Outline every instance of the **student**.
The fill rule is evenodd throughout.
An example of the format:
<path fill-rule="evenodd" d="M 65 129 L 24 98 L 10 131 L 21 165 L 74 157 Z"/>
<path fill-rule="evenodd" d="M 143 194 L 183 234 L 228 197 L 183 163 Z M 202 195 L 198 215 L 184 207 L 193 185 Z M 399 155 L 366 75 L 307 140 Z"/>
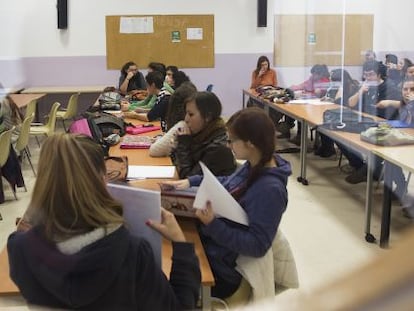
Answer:
<path fill-rule="evenodd" d="M 393 54 L 386 54 L 385 59 L 385 64 L 387 68 L 387 79 L 391 80 L 395 85 L 399 85 L 401 82 L 401 72 L 398 66 L 399 61 L 397 56 Z"/>
<path fill-rule="evenodd" d="M 331 87 L 327 91 L 326 97 L 322 99 L 347 107 L 348 107 L 348 101 L 349 97 L 353 95 L 358 91 L 359 87 L 359 82 L 353 79 L 347 71 L 339 68 L 331 71 L 330 75 Z M 327 158 L 337 153 L 336 152 L 334 146 L 334 141 L 326 135 L 320 133 L 320 140 L 321 144 L 316 150 L 315 148 L 314 154 L 324 158 Z M 343 84 L 342 81 L 342 76 L 343 78 Z"/>
<path fill-rule="evenodd" d="M 196 211 L 196 215 L 201 221 L 200 235 L 215 278 L 215 285 L 212 289 L 212 296 L 226 298 L 232 295 L 239 287 L 242 277 L 236 270 L 236 260 L 239 255 L 255 257 L 263 257 L 271 246 L 288 202 L 287 183 L 288 177 L 291 173 L 291 167 L 289 163 L 274 152 L 275 148 L 274 124 L 261 108 L 251 107 L 235 113 L 229 120 L 227 124 L 229 136 L 228 142 L 236 157 L 246 161 L 235 173 L 227 177 L 217 177 L 223 186 L 231 193 L 247 214 L 249 226 L 245 226 L 214 215 L 214 207 L 208 202 L 205 208 Z M 190 186 L 199 186 L 203 177 L 199 175 L 178 181 L 168 182 L 168 185 L 172 185 L 178 189 L 184 189 Z"/>
<path fill-rule="evenodd" d="M 349 97 L 349 107 L 376 116 L 374 115 L 387 119 L 393 119 L 398 118 L 398 109 L 392 106 L 383 106 L 383 101 L 401 101 L 401 93 L 391 81 L 382 79 L 379 64 L 377 61 L 366 61 L 363 66 L 363 73 L 365 80 L 359 89 L 354 95 Z M 349 183 L 354 184 L 366 181 L 367 167 L 360 155 L 352 151 L 342 144 L 337 144 L 342 153 L 348 160 L 350 165 L 355 170 L 344 179 Z M 378 179 L 381 171 L 381 161 L 377 157 L 373 174 L 375 179 Z"/>
<path fill-rule="evenodd" d="M 184 308 L 193 309 L 199 296 L 200 272 L 193 245 L 185 242 L 185 238 L 173 215 L 162 209 L 162 224 L 149 220 L 148 225 L 173 242 L 172 268 L 169 282 L 159 267 L 155 264 L 154 255 L 148 242 L 144 239 L 131 236 L 124 224 L 122 206 L 109 195 L 105 182 L 105 164 L 101 148 L 89 138 L 85 136 L 60 133 L 46 139 L 40 152 L 38 173 L 31 201 L 23 221 L 19 223 L 18 230 L 9 236 L 7 244 L 10 267 L 10 275 L 24 297 L 29 303 L 67 309 L 100 310 L 174 310 Z"/>
<path fill-rule="evenodd" d="M 139 90 L 146 90 L 146 84 L 142 73 L 138 69 L 137 65 L 131 61 L 124 64 L 121 70 L 121 75 L 119 79 L 119 89 L 121 94 L 125 95 L 132 91 Z"/>
<path fill-rule="evenodd" d="M 289 88 L 293 91 L 300 91 L 302 95 L 321 98 L 321 97 L 325 96 L 329 83 L 329 78 L 330 74 L 328 68 L 325 64 L 317 64 L 312 67 L 310 72 L 311 74 L 309 78 L 303 82 L 297 85 L 293 85 Z M 295 120 L 285 115 L 285 121 L 280 123 L 277 127 L 277 130 L 281 133 L 277 138 L 290 138 L 290 129 L 294 127 Z M 298 125 L 297 136 L 290 141 L 298 145 L 300 144 L 300 138 L 301 126 L 299 122 Z"/>
<path fill-rule="evenodd" d="M 269 59 L 265 56 L 260 56 L 258 59 L 256 68 L 252 73 L 251 81 L 251 85 L 250 88 L 255 89 L 258 87 L 263 86 L 277 86 L 277 75 L 275 70 L 270 68 L 270 64 Z"/>
<path fill-rule="evenodd" d="M 186 101 L 185 108 L 185 125 L 179 128 L 177 134 L 177 145 L 172 154 L 172 158 L 178 172 L 180 178 L 201 174 L 201 168 L 198 161 L 202 161 L 212 172 L 215 176 L 230 175 L 235 170 L 236 164 L 232 152 L 226 145 L 227 137 L 224 121 L 220 117 L 222 109 L 220 101 L 214 93 L 205 91 L 203 92 L 197 92 L 190 100 Z"/>
<path fill-rule="evenodd" d="M 0 99 L 0 133 L 6 130 L 11 129 L 14 125 L 15 129 L 12 134 L 11 140 L 12 144 L 16 142 L 20 134 L 20 128 L 23 121 L 24 117 L 20 110 L 13 100 L 8 94 L 2 99 Z"/>
<path fill-rule="evenodd" d="M 179 70 L 177 66 L 170 65 L 166 67 L 166 71 L 165 82 L 171 86 L 173 86 L 173 83 L 171 83 L 172 77 L 174 73 L 178 72 L 178 70 Z"/>
<path fill-rule="evenodd" d="M 161 120 L 161 127 L 164 133 L 167 130 L 165 120 L 170 94 L 166 91 L 162 89 L 164 80 L 164 78 L 160 72 L 156 71 L 152 71 L 147 74 L 145 78 L 147 83 L 147 87 L 148 95 L 156 96 L 156 100 L 154 105 L 152 109 L 146 113 L 138 113 L 136 116 L 137 119 L 144 121 L 151 121 L 159 119 Z"/>
<path fill-rule="evenodd" d="M 185 113 L 185 106 L 188 100 L 194 97 L 197 91 L 195 85 L 188 81 L 183 83 L 175 90 L 174 94 L 170 97 L 168 107 L 166 118 L 166 125 L 168 132 L 155 141 L 151 146 L 149 150 L 150 157 L 162 157 L 169 156 L 175 148 L 177 144 L 177 137 L 178 129 L 186 126 L 184 121 Z"/>
<path fill-rule="evenodd" d="M 277 81 L 277 74 L 275 70 L 270 68 L 270 63 L 267 57 L 263 55 L 258 58 L 256 68 L 252 73 L 251 78 L 251 82 L 250 89 L 256 89 L 263 86 L 271 86 L 276 87 L 278 82 Z M 273 121 L 276 126 L 283 115 L 279 112 L 273 109 L 269 109 L 269 116 Z M 247 105 L 248 107 L 252 106 L 256 106 L 262 108 L 263 108 L 263 104 L 253 99 L 250 99 Z"/>

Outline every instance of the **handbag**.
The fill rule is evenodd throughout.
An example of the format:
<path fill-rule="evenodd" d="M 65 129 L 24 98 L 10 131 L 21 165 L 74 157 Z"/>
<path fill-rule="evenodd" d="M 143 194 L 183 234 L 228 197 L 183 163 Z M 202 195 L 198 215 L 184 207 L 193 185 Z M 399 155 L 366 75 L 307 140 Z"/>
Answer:
<path fill-rule="evenodd" d="M 127 180 L 128 170 L 128 160 L 127 156 L 116 157 L 114 156 L 110 156 L 105 158 L 106 174 L 106 181 L 108 182 L 125 181 Z"/>

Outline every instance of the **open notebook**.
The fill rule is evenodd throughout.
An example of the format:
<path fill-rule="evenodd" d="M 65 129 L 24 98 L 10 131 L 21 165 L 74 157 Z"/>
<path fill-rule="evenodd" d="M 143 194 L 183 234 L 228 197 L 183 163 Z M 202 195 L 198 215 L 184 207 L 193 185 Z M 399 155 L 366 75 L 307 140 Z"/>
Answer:
<path fill-rule="evenodd" d="M 160 192 L 147 190 L 139 188 L 109 183 L 107 186 L 109 192 L 114 198 L 122 203 L 125 223 L 127 228 L 133 236 L 144 238 L 149 242 L 153 250 L 156 262 L 161 267 L 161 235 L 146 225 L 146 221 L 149 219 L 159 222 L 161 221 L 161 199 Z"/>

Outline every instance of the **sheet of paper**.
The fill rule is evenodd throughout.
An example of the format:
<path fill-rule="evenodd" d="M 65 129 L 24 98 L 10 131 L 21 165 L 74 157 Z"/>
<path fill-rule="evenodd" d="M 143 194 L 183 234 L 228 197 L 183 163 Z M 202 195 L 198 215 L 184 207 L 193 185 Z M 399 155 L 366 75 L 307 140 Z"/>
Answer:
<path fill-rule="evenodd" d="M 161 235 L 147 226 L 146 222 L 149 218 L 157 222 L 161 221 L 161 197 L 160 192 L 156 191 L 147 190 L 139 188 L 113 184 L 108 184 L 107 187 L 110 194 L 116 199 L 122 203 L 123 207 L 123 216 L 127 227 L 130 233 L 134 236 L 144 238 L 149 242 L 153 250 L 156 262 L 159 267 L 161 267 Z"/>
<path fill-rule="evenodd" d="M 287 103 L 290 104 L 300 104 L 317 105 L 329 105 L 334 104 L 334 103 L 326 101 L 322 101 L 319 99 L 299 99 L 295 100 L 291 100 Z"/>
<path fill-rule="evenodd" d="M 139 166 L 129 165 L 128 168 L 128 173 L 127 178 L 130 179 L 135 179 L 156 178 L 173 178 L 175 173 L 175 166 Z"/>
<path fill-rule="evenodd" d="M 120 20 L 120 33 L 152 33 L 154 32 L 153 23 L 153 19 L 152 15 L 147 17 L 121 17 Z"/>
<path fill-rule="evenodd" d="M 194 203 L 194 207 L 200 209 L 205 207 L 207 201 L 210 201 L 215 214 L 220 217 L 223 217 L 248 226 L 248 220 L 247 215 L 240 205 L 222 185 L 206 166 L 200 162 L 203 173 L 203 180 L 199 187 Z"/>
<path fill-rule="evenodd" d="M 187 40 L 203 40 L 203 28 L 187 28 Z"/>

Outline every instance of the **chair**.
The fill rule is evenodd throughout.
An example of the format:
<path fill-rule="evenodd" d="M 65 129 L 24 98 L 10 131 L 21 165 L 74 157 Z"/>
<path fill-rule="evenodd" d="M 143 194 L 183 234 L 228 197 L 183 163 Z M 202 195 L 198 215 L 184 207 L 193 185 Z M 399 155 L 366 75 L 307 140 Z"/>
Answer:
<path fill-rule="evenodd" d="M 9 157 L 10 150 L 11 146 L 11 137 L 12 133 L 15 128 L 16 127 L 12 127 L 12 128 L 6 131 L 3 131 L 0 135 L 0 168 L 2 168 L 6 163 Z M 16 191 L 14 187 L 11 187 L 15 198 L 17 201 Z"/>
<path fill-rule="evenodd" d="M 64 129 L 66 132 L 65 122 L 66 120 L 73 119 L 77 114 L 79 93 L 74 93 L 76 94 L 71 95 L 68 102 L 67 108 L 62 110 L 58 111 L 57 112 L 56 118 L 61 120 Z"/>
<path fill-rule="evenodd" d="M 33 124 L 30 128 L 29 134 L 35 136 L 38 144 L 40 148 L 40 144 L 39 141 L 37 137 L 40 136 L 49 136 L 53 134 L 55 130 L 56 121 L 56 117 L 57 111 L 60 106 L 60 103 L 56 102 L 52 105 L 52 106 L 50 111 L 48 120 L 46 124 Z"/>
<path fill-rule="evenodd" d="M 209 84 L 206 88 L 207 93 L 208 92 L 212 92 L 213 88 L 213 84 Z"/>
<path fill-rule="evenodd" d="M 31 116 L 26 117 L 22 123 L 20 131 L 20 134 L 16 142 L 15 146 L 15 150 L 20 153 L 23 162 L 23 158 L 25 154 L 26 155 L 29 163 L 35 176 L 36 176 L 36 173 L 31 161 L 30 157 L 30 153 L 28 151 L 29 133 L 31 124 L 34 118 L 34 117 L 33 113 Z"/>
<path fill-rule="evenodd" d="M 26 107 L 25 114 L 25 118 L 29 117 L 30 116 L 35 114 L 36 113 L 37 99 L 32 99 Z"/>

